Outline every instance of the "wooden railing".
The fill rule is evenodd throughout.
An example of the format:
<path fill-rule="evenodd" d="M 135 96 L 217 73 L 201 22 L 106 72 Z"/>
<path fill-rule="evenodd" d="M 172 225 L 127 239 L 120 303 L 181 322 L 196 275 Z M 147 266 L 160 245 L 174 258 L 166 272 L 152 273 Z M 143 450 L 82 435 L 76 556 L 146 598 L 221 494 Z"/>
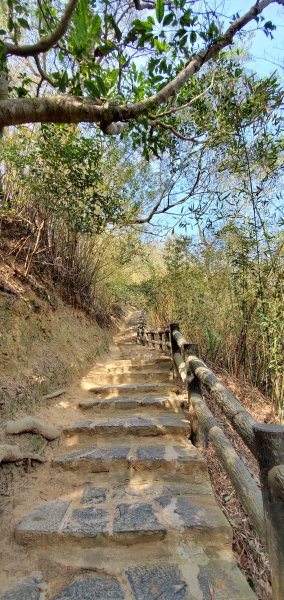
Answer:
<path fill-rule="evenodd" d="M 271 571 L 273 600 L 284 600 L 284 426 L 257 423 L 243 406 L 198 356 L 198 348 L 196 344 L 189 343 L 180 331 L 178 323 L 172 323 L 163 329 L 153 330 L 145 330 L 145 312 L 143 312 L 138 325 L 137 342 L 170 355 L 173 363 L 174 375 L 182 380 L 187 387 L 189 410 L 191 425 L 191 440 L 196 446 L 212 444 L 217 456 L 230 479 L 242 505 L 258 535 L 268 550 Z M 202 385 L 206 389 L 258 461 L 261 486 L 261 492 L 256 481 L 246 467 L 205 402 L 202 395 Z"/>

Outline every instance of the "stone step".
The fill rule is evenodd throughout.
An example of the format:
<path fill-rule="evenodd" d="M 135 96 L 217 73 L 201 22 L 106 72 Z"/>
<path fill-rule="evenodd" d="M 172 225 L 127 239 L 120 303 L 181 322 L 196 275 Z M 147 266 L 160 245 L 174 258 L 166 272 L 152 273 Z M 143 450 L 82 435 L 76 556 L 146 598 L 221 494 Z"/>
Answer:
<path fill-rule="evenodd" d="M 125 345 L 117 344 L 116 347 L 121 353 L 123 357 L 129 358 L 129 356 L 137 358 L 146 359 L 150 360 L 152 358 L 160 359 L 161 355 L 160 351 L 152 347 L 145 348 L 144 346 L 138 346 L 133 344 Z"/>
<path fill-rule="evenodd" d="M 78 404 L 79 408 L 89 411 L 91 409 L 97 411 L 113 409 L 122 409 L 127 410 L 138 409 L 142 407 L 150 409 L 171 409 L 176 411 L 184 402 L 182 396 L 163 397 L 151 396 L 127 396 L 125 397 L 117 397 L 102 399 L 92 399 L 94 398 L 80 400 Z"/>
<path fill-rule="evenodd" d="M 184 543 L 192 542 L 215 548 L 230 548 L 232 540 L 232 533 L 230 525 L 217 505 L 213 494 L 196 494 L 196 485 L 176 483 L 154 484 L 142 483 L 137 480 L 130 484 L 119 484 L 100 486 L 90 485 L 77 489 L 76 493 L 41 504 L 20 522 L 15 533 L 17 541 L 25 544 L 42 545 L 66 543 L 81 549 L 107 545 L 109 550 L 111 545 L 144 543 L 163 540 L 169 536 L 173 539 L 182 539 Z M 149 554 L 156 551 L 148 544 Z"/>
<path fill-rule="evenodd" d="M 69 437 L 76 436 L 78 440 L 87 437 L 97 435 L 123 437 L 124 441 L 126 435 L 133 436 L 139 436 L 143 437 L 150 436 L 177 435 L 189 437 L 190 431 L 190 425 L 189 421 L 185 419 L 183 415 L 173 414 L 157 417 L 145 417 L 138 415 L 132 416 L 126 415 L 122 417 L 106 418 L 99 418 L 91 420 L 79 421 L 68 426 L 64 430 L 64 434 Z"/>
<path fill-rule="evenodd" d="M 100 371 L 102 372 L 95 371 L 94 375 L 92 379 L 100 385 L 104 385 L 108 384 L 115 385 L 120 384 L 149 383 L 151 382 L 154 383 L 170 382 L 170 370 L 165 370 L 149 371 L 133 371 L 129 373 L 125 372 L 111 373 Z"/>
<path fill-rule="evenodd" d="M 156 364 L 150 361 L 143 364 L 123 365 L 124 364 L 118 365 L 116 364 L 116 360 L 111 363 L 107 363 L 103 365 L 97 365 L 94 372 L 101 373 L 116 374 L 126 373 L 141 372 L 150 371 L 157 374 L 162 373 L 168 372 L 170 375 L 172 372 L 172 363 L 169 361 L 164 361 L 156 363 Z"/>
<path fill-rule="evenodd" d="M 124 358 L 114 359 L 110 362 L 111 367 L 133 367 L 135 368 L 139 366 L 143 367 L 148 365 L 151 369 L 154 365 L 158 365 L 159 370 L 162 365 L 167 365 L 171 366 L 172 362 L 170 358 L 162 355 L 155 357 L 149 356 L 147 353 L 146 358 Z M 101 368 L 105 369 L 105 368 L 108 363 L 97 363 L 96 368 Z"/>
<path fill-rule="evenodd" d="M 94 386 L 89 387 L 87 391 L 91 392 L 97 396 L 103 397 L 108 396 L 119 396 L 120 394 L 124 396 L 130 394 L 143 394 L 147 393 L 164 392 L 175 392 L 177 389 L 175 382 L 162 383 L 158 383 L 154 382 L 152 383 L 133 383 L 112 385 Z"/>
<path fill-rule="evenodd" d="M 17 581 L 16 585 L 0 594 L 0 600 L 41 600 L 43 596 L 56 600 L 193 600 L 257 600 L 248 583 L 240 572 L 235 561 L 228 557 L 208 557 L 200 548 L 198 555 L 190 557 L 187 561 L 183 558 L 179 557 L 178 561 L 171 558 L 160 562 L 156 560 L 150 564 L 141 562 L 125 565 L 114 574 L 110 564 L 109 573 L 104 564 L 103 572 L 94 573 L 91 569 L 83 574 L 69 573 L 68 581 L 58 583 L 51 578 L 50 573 L 45 579 L 42 572 L 34 573 Z"/>
<path fill-rule="evenodd" d="M 130 472 L 147 471 L 151 472 L 155 470 L 168 476 L 172 474 L 177 475 L 189 475 L 191 483 L 197 483 L 208 482 L 208 477 L 207 464 L 204 458 L 190 442 L 186 442 L 184 445 L 178 444 L 168 444 L 144 445 L 133 447 L 125 445 L 121 446 L 107 446 L 86 448 L 72 452 L 68 454 L 58 456 L 52 460 L 52 466 L 66 470 L 80 470 L 80 473 L 93 472 L 93 473 L 106 472 L 112 472 L 117 473 L 119 468 L 120 477 Z"/>

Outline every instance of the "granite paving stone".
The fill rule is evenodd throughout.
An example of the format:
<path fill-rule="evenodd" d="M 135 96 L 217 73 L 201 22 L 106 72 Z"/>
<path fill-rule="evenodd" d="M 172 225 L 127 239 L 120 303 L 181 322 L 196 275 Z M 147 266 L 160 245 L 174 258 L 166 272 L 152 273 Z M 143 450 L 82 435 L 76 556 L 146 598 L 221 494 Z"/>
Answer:
<path fill-rule="evenodd" d="M 137 448 L 137 456 L 138 460 L 160 460 L 165 458 L 165 453 L 166 449 L 164 445 L 158 445 L 154 446 L 145 446 Z"/>
<path fill-rule="evenodd" d="M 62 455 L 55 457 L 53 462 L 63 462 L 76 459 L 79 458 L 87 458 L 93 451 L 94 450 L 90 448 L 88 449 L 79 450 L 63 455 Z"/>
<path fill-rule="evenodd" d="M 145 435 L 153 435 L 169 433 L 181 433 L 186 434 L 190 432 L 190 425 L 187 420 L 176 415 L 162 416 L 157 418 L 153 417 L 148 418 L 137 415 L 136 416 L 111 418 L 99 418 L 92 421 L 79 421 L 65 428 L 65 434 L 82 433 L 114 433 L 124 433 Z"/>
<path fill-rule="evenodd" d="M 150 533 L 161 532 L 166 532 L 165 526 L 158 521 L 154 513 L 151 505 L 146 503 L 135 503 L 131 504 L 121 504 L 116 507 L 120 514 L 114 518 L 114 533 L 135 532 L 146 532 Z"/>
<path fill-rule="evenodd" d="M 160 389 L 164 389 L 171 388 L 175 389 L 175 384 L 172 382 L 163 383 L 155 382 L 153 383 L 134 383 L 124 384 L 108 385 L 108 384 L 100 386 L 96 386 L 89 388 L 89 391 L 96 393 L 106 392 L 107 390 L 114 391 L 126 391 L 139 390 L 146 391 L 151 390 L 156 388 Z"/>
<path fill-rule="evenodd" d="M 17 528 L 17 532 L 48 532 L 50 533 L 57 532 L 60 528 L 63 519 L 69 506 L 69 501 L 57 499 L 40 505 L 29 515 L 21 521 Z"/>
<path fill-rule="evenodd" d="M 64 527 L 62 531 L 67 534 L 82 534 L 93 537 L 107 532 L 108 518 L 108 514 L 106 511 L 92 507 L 88 507 L 84 508 L 77 508 L 72 511 L 70 518 Z"/>
<path fill-rule="evenodd" d="M 92 486 L 89 487 L 85 489 L 80 501 L 80 504 L 91 504 L 89 503 L 98 504 L 106 501 L 107 492 L 108 492 L 107 488 L 100 488 Z"/>
<path fill-rule="evenodd" d="M 7 591 L 0 594 L 0 600 L 39 600 L 43 597 L 42 595 L 45 585 L 43 579 L 42 573 L 35 573 L 30 576 L 22 579 L 14 587 Z"/>
<path fill-rule="evenodd" d="M 212 593 L 215 600 L 255 600 L 255 596 L 253 592 L 250 588 L 246 580 L 237 567 L 236 562 L 231 562 L 219 560 L 211 560 L 207 565 L 200 567 L 198 578 L 199 584 L 203 594 L 203 600 L 212 600 Z"/>
<path fill-rule="evenodd" d="M 205 505 L 202 505 L 202 500 L 198 501 L 198 497 L 195 501 L 189 497 L 179 497 L 176 501 L 175 513 L 179 515 L 185 527 L 219 528 L 223 530 L 231 531 L 229 524 L 222 512 L 216 504 L 211 502 Z"/>
<path fill-rule="evenodd" d="M 125 600 L 125 596 L 119 582 L 116 578 L 100 576 L 95 577 L 87 576 L 79 580 L 73 582 L 52 600 Z"/>
<path fill-rule="evenodd" d="M 130 451 L 130 447 L 120 446 L 113 447 L 105 447 L 93 449 L 94 448 L 89 448 L 82 450 L 72 452 L 68 454 L 58 456 L 53 460 L 54 464 L 59 463 L 71 462 L 77 459 L 81 459 L 85 461 L 92 461 L 101 460 L 105 461 L 120 460 L 126 459 Z"/>
<path fill-rule="evenodd" d="M 190 598 L 189 592 L 187 584 L 182 578 L 178 568 L 173 565 L 158 565 L 153 567 L 143 566 L 134 567 L 127 570 L 127 574 L 134 596 L 135 600 L 189 600 Z"/>

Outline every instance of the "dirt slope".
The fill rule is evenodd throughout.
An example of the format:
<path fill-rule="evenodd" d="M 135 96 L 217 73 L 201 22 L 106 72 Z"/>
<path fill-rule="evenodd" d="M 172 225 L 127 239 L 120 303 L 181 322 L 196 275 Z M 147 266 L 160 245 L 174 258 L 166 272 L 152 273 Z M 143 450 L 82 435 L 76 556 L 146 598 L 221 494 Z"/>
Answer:
<path fill-rule="evenodd" d="M 66 305 L 55 295 L 52 303 L 40 297 L 26 285 L 20 287 L 15 294 L 0 291 L 0 394 L 1 422 L 6 418 L 19 416 L 23 414 L 32 414 L 44 395 L 72 382 L 76 378 L 81 376 L 95 359 L 106 352 L 114 328 L 102 329 L 82 312 Z"/>

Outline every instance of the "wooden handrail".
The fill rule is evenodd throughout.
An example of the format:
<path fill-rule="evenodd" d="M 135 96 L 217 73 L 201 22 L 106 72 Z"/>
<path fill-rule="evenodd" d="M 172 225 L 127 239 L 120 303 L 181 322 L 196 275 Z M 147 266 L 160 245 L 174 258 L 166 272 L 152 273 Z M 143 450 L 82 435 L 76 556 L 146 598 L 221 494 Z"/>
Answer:
<path fill-rule="evenodd" d="M 141 343 L 149 346 L 149 335 L 153 346 L 157 345 L 161 351 L 171 355 L 175 376 L 180 378 L 187 387 L 190 418 L 192 428 L 191 439 L 195 445 L 212 443 L 218 457 L 227 473 L 238 496 L 255 529 L 268 550 L 272 576 L 273 600 L 284 600 L 284 427 L 257 423 L 250 414 L 198 356 L 198 346 L 189 342 L 180 331 L 178 323 L 172 323 L 164 328 L 146 331 L 144 322 L 140 337 Z M 261 491 L 209 409 L 202 397 L 201 384 L 205 387 L 241 438 L 257 459 L 260 473 Z"/>

